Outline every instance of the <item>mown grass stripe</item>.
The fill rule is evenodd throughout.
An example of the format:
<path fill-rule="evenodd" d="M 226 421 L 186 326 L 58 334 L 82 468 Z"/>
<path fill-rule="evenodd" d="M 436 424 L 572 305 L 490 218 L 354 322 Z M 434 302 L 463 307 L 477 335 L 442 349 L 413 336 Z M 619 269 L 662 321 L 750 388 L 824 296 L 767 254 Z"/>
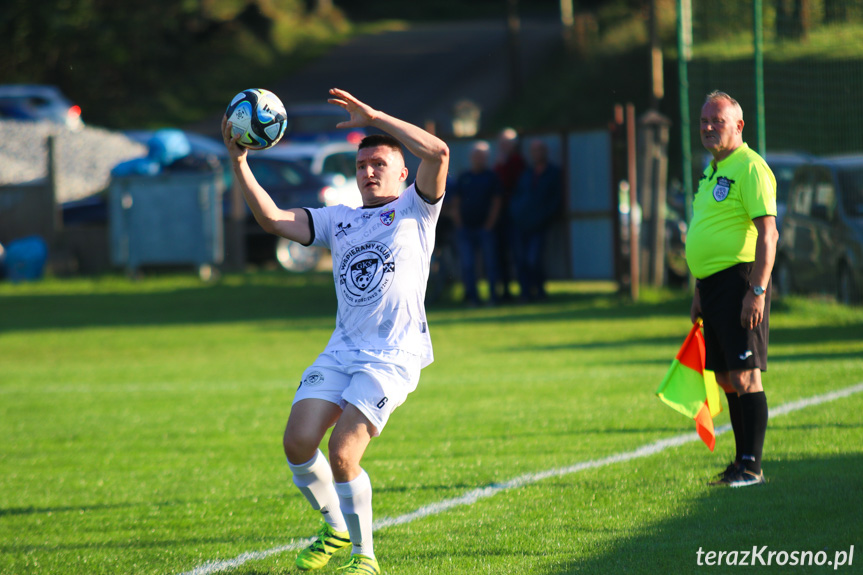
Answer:
<path fill-rule="evenodd" d="M 522 475 L 505 482 L 474 489 L 461 496 L 445 500 L 422 507 L 412 512 L 397 517 L 380 519 L 374 522 L 374 531 L 386 528 L 407 524 L 428 517 L 440 514 L 460 506 L 470 505 L 504 491 L 518 488 L 550 478 L 566 476 L 590 469 L 594 469 L 651 456 L 671 448 L 701 440 L 694 431 L 649 443 L 631 451 L 619 453 L 598 459 L 580 462 L 570 466 Z M 313 537 L 263 551 L 246 552 L 232 559 L 210 561 L 180 575 L 208 575 L 237 568 L 248 562 L 261 560 L 279 553 L 301 549 L 311 544 Z M 770 410 L 770 417 L 777 417 L 863 392 L 863 381 L 855 385 L 823 394 L 788 402 Z M 715 429 L 717 436 L 730 430 L 730 423 Z"/>

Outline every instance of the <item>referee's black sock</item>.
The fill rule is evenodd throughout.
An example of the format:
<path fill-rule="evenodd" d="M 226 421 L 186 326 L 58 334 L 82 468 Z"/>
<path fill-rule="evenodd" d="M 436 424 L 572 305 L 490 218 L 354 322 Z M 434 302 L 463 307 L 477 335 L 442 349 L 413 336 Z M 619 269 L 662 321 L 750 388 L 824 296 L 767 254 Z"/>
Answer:
<path fill-rule="evenodd" d="M 743 447 L 744 430 L 743 415 L 739 397 L 736 391 L 725 393 L 728 405 L 730 420 L 735 441 L 736 450 L 734 462 L 738 464 L 741 462 L 741 458 L 744 452 Z"/>
<path fill-rule="evenodd" d="M 768 410 L 765 393 L 762 391 L 739 396 L 744 428 L 744 440 L 742 446 L 743 450 L 741 454 L 743 463 L 750 472 L 761 473 L 761 462 L 768 417 Z"/>

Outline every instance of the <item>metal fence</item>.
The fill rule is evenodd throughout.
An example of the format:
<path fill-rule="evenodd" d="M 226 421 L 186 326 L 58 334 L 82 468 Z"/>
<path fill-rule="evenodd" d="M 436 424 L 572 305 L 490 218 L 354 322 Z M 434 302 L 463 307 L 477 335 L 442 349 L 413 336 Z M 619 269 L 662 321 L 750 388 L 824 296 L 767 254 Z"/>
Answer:
<path fill-rule="evenodd" d="M 707 159 L 699 140 L 698 119 L 705 95 L 714 89 L 727 92 L 740 102 L 744 112 L 744 140 L 766 158 L 777 177 L 780 220 L 780 239 L 774 280 L 782 291 L 834 293 L 841 301 L 861 301 L 863 295 L 863 233 L 860 215 L 853 206 L 863 201 L 863 189 L 842 182 L 863 182 L 852 174 L 863 173 L 863 111 L 859 96 L 863 88 L 863 0 L 731 0 L 723 2 L 708 0 L 678 0 L 678 61 L 680 73 L 682 161 L 694 167 L 691 172 L 683 170 L 684 185 L 690 193 Z M 821 200 L 827 218 L 801 208 L 812 204 L 794 200 L 807 195 Z M 836 156 L 842 156 L 843 168 L 835 167 Z M 818 167 L 820 176 L 813 175 L 812 166 Z"/>

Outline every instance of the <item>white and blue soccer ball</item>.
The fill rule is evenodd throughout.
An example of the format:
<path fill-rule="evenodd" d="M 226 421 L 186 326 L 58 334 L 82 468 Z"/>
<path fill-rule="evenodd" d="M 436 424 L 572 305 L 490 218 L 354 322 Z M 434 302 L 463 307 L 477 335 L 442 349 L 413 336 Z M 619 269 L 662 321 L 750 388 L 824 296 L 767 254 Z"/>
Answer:
<path fill-rule="evenodd" d="M 285 132 L 288 120 L 285 108 L 280 99 L 273 93 L 264 89 L 247 89 L 236 95 L 231 102 L 226 111 L 226 116 L 231 123 L 233 136 L 240 135 L 238 144 L 247 148 L 258 150 L 272 147 L 281 139 Z"/>

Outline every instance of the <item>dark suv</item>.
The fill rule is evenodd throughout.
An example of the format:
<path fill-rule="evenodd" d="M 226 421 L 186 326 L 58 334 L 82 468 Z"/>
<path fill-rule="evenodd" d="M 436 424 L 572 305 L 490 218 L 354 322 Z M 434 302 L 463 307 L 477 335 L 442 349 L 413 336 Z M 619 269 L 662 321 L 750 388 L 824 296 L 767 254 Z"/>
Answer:
<path fill-rule="evenodd" d="M 774 269 L 774 281 L 781 293 L 794 291 L 835 293 L 839 301 L 845 303 L 860 302 L 863 297 L 863 155 L 820 159 L 796 168 L 791 186 L 788 204 L 780 236 L 779 248 Z"/>

